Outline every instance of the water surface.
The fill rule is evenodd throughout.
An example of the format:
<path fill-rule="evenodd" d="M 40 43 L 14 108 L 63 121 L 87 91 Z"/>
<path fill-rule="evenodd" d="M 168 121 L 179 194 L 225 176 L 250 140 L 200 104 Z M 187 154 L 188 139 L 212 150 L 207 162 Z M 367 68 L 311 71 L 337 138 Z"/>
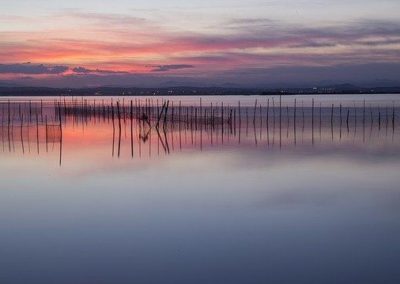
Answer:
<path fill-rule="evenodd" d="M 2 283 L 399 283 L 400 237 L 400 136 L 399 97 L 391 95 L 374 97 L 338 96 L 258 97 L 203 97 L 201 103 L 199 98 L 171 98 L 166 124 L 161 121 L 157 129 L 154 118 L 149 124 L 137 118 L 148 109 L 135 108 L 135 101 L 144 105 L 146 98 L 113 98 L 114 120 L 109 108 L 102 112 L 102 104 L 111 106 L 111 98 L 80 98 L 70 99 L 52 98 L 41 101 L 31 98 L 1 100 L 2 130 L 0 172 L 0 277 Z M 152 114 L 157 117 L 157 99 L 159 112 L 164 98 L 151 98 Z M 135 114 L 131 120 L 130 99 Z M 116 109 L 119 99 L 120 120 Z M 98 112 L 87 107 L 95 104 Z M 179 99 L 181 103 L 181 114 L 179 118 Z"/>

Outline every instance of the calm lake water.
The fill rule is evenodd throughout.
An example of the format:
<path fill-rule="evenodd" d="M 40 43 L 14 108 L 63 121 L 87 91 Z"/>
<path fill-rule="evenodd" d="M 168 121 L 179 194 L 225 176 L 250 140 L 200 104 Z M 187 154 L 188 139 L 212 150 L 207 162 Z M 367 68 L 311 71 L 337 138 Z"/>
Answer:
<path fill-rule="evenodd" d="M 213 283 L 400 283 L 400 95 L 352 96 L 336 96 L 244 97 L 202 97 L 165 98 L 46 98 L 41 102 L 36 98 L 0 98 L 1 131 L 0 157 L 0 283 Z M 170 100 L 167 115 L 158 116 L 166 99 Z"/>

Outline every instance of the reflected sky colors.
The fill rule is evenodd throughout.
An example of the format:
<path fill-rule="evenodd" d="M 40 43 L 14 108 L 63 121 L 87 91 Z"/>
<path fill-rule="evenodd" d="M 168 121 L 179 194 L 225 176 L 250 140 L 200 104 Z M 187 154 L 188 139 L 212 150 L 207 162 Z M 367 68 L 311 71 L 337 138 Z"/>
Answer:
<path fill-rule="evenodd" d="M 350 1 L 312 0 L 290 1 L 192 1 L 151 1 L 141 2 L 117 0 L 112 3 L 101 1 L 3 1 L 0 17 L 0 77 L 3 83 L 28 85 L 67 86 L 132 85 L 138 86 L 177 85 L 185 84 L 195 85 L 266 86 L 285 83 L 290 85 L 344 82 L 367 84 L 391 84 L 398 82 L 395 74 L 399 72 L 399 36 L 400 26 L 396 12 L 400 8 L 397 0 L 378 1 Z"/>
<path fill-rule="evenodd" d="M 131 152 L 131 120 L 122 116 L 121 136 L 116 122 L 114 135 L 112 119 L 101 114 L 85 117 L 70 113 L 62 119 L 62 165 L 59 161 L 61 140 L 56 131 L 49 127 L 46 140 L 43 125 L 39 128 L 39 154 L 36 143 L 36 123 L 25 118 L 24 131 L 20 132 L 18 114 L 20 101 L 10 103 L 12 122 L 11 139 L 8 138 L 7 112 L 2 101 L 2 139 L 0 146 L 0 274 L 3 283 L 257 283 L 398 283 L 400 279 L 398 268 L 400 229 L 399 215 L 400 209 L 399 197 L 400 139 L 399 109 L 395 108 L 395 123 L 393 128 L 390 114 L 386 117 L 386 107 L 394 97 L 382 96 L 366 100 L 366 106 L 374 105 L 372 118 L 368 107 L 364 126 L 362 102 L 356 104 L 358 123 L 353 115 L 353 97 L 343 97 L 343 114 L 350 110 L 349 128 L 344 117 L 340 124 L 339 99 L 327 101 L 326 97 L 314 97 L 316 105 L 322 104 L 321 121 L 316 107 L 314 125 L 309 97 L 296 97 L 306 107 L 299 109 L 295 127 L 292 107 L 286 115 L 286 107 L 293 104 L 293 97 L 284 99 L 281 123 L 278 109 L 269 109 L 267 125 L 266 99 L 258 99 L 263 108 L 253 124 L 253 97 L 239 97 L 251 114 L 247 124 L 246 108 L 242 108 L 242 121 L 232 129 L 228 124 L 212 126 L 208 124 L 176 122 L 160 128 L 160 136 L 153 126 L 148 139 L 142 139 L 148 127 L 137 120 L 133 120 L 134 153 Z M 43 116 L 48 118 L 48 125 L 56 125 L 53 99 L 44 102 Z M 24 98 L 20 113 L 27 115 L 29 98 Z M 236 97 L 224 100 L 227 110 L 238 101 Z M 333 125 L 330 121 L 330 103 L 336 104 Z M 34 100 L 33 116 L 39 112 L 40 104 Z M 207 98 L 212 101 L 221 105 L 221 98 Z M 181 99 L 187 107 L 191 97 Z M 205 97 L 202 111 L 208 102 Z M 169 152 L 163 147 L 168 142 Z"/>

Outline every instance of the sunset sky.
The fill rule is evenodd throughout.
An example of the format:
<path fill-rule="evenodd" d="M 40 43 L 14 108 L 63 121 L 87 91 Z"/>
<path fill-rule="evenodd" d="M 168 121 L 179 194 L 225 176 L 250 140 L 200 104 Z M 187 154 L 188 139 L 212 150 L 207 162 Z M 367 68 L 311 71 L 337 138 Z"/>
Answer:
<path fill-rule="evenodd" d="M 0 84 L 34 86 L 75 87 L 112 85 L 125 86 L 157 86 L 176 85 L 257 87 L 280 86 L 304 86 L 312 84 L 346 83 L 388 85 L 399 83 L 400 65 L 400 0 L 264 0 L 212 0 L 163 1 L 159 0 L 136 1 L 122 0 L 105 1 L 89 0 L 82 1 L 36 0 L 0 1 Z"/>

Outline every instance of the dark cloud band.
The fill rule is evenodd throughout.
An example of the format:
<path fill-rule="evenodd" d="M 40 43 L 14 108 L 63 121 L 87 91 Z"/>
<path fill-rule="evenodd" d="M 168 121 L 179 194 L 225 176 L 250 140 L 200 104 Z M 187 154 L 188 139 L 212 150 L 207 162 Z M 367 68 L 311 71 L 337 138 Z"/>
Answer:
<path fill-rule="evenodd" d="M 99 69 L 90 69 L 83 67 L 76 67 L 71 70 L 75 73 L 82 74 L 90 74 L 94 73 L 101 74 L 127 74 L 130 72 L 122 71 L 105 70 Z"/>
<path fill-rule="evenodd" d="M 65 72 L 69 69 L 67 66 L 60 66 L 62 65 L 54 66 L 48 66 L 41 64 L 37 64 L 26 63 L 22 64 L 0 64 L 0 74 L 28 74 L 32 75 L 51 74 L 61 74 Z"/>
<path fill-rule="evenodd" d="M 194 68 L 194 66 L 193 65 L 183 64 L 178 64 L 174 65 L 165 65 L 151 66 L 155 68 L 150 71 L 155 72 L 166 72 L 172 70 L 186 69 L 190 68 Z"/>

